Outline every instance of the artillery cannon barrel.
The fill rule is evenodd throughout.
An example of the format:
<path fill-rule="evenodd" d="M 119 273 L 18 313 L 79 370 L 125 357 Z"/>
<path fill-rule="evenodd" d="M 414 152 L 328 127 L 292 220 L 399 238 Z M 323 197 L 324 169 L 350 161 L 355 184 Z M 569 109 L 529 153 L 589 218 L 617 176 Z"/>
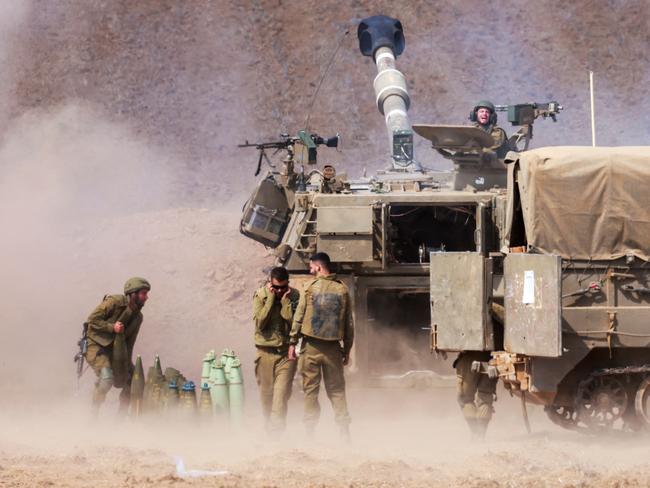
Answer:
<path fill-rule="evenodd" d="M 411 130 L 411 124 L 407 112 L 410 105 L 410 98 L 407 89 L 405 77 L 400 71 L 395 68 L 395 56 L 393 50 L 389 47 L 380 47 L 375 54 L 375 62 L 377 67 L 378 73 L 373 82 L 378 110 L 384 115 L 389 137 L 389 142 L 393 145 L 393 135 L 396 131 Z"/>
<path fill-rule="evenodd" d="M 405 43 L 402 27 L 399 20 L 384 16 L 374 16 L 363 20 L 359 25 L 358 29 L 359 49 L 364 56 L 372 56 L 376 65 L 378 73 L 373 82 L 377 107 L 380 112 L 384 116 L 392 151 L 393 165 L 395 169 L 404 169 L 413 163 L 413 133 L 408 113 L 410 100 L 404 75 L 395 67 L 395 58 L 404 51 Z"/>

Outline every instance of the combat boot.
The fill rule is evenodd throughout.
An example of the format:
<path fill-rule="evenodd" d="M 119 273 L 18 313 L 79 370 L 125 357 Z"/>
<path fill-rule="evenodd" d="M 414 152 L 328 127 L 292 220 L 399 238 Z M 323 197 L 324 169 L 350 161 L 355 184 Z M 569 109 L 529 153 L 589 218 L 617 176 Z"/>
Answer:
<path fill-rule="evenodd" d="M 467 404 L 463 405 L 462 410 L 463 416 L 469 428 L 472 437 L 474 437 L 474 433 L 476 428 L 477 419 L 476 418 L 476 410 L 474 404 Z"/>

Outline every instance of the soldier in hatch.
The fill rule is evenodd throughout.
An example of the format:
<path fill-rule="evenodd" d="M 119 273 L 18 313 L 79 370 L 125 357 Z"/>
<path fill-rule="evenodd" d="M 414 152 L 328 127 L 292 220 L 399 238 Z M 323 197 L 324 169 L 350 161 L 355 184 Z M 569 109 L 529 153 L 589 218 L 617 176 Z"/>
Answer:
<path fill-rule="evenodd" d="M 330 258 L 326 253 L 319 252 L 310 258 L 310 272 L 317 277 L 307 285 L 301 297 L 294 317 L 290 341 L 289 358 L 296 358 L 296 346 L 301 337 L 300 368 L 303 379 L 304 402 L 304 420 L 308 433 L 312 434 L 320 415 L 320 408 L 318 397 L 322 375 L 327 394 L 334 410 L 335 419 L 344 438 L 348 440 L 350 418 L 347 406 L 345 390 L 344 367 L 348 364 L 354 337 L 354 328 L 351 307 L 351 301 L 347 286 L 332 273 Z"/>
<path fill-rule="evenodd" d="M 86 360 L 97 376 L 93 397 L 93 407 L 96 414 L 111 387 L 123 388 L 120 394 L 120 412 L 125 414 L 129 407 L 131 377 L 134 369 L 132 359 L 133 349 L 143 318 L 141 311 L 148 297 L 151 286 L 145 278 L 134 277 L 126 281 L 124 288 L 124 295 L 106 295 L 103 300 L 88 317 L 87 324 L 88 348 L 87 346 Z"/>
<path fill-rule="evenodd" d="M 473 125 L 485 131 L 491 135 L 494 140 L 494 145 L 489 149 L 495 152 L 499 159 L 503 159 L 507 153 L 511 148 L 506 134 L 504 130 L 497 126 L 497 115 L 495 107 L 493 103 L 486 100 L 482 100 L 476 104 L 470 114 L 469 119 L 474 123 Z"/>
<path fill-rule="evenodd" d="M 255 292 L 253 300 L 253 314 L 255 325 L 254 339 L 257 350 L 257 357 L 255 361 L 255 373 L 260 392 L 263 411 L 268 432 L 275 432 L 284 430 L 286 424 L 287 404 L 291 394 L 292 384 L 296 370 L 296 360 L 288 358 L 289 338 L 293 317 L 300 297 L 299 292 L 289 286 L 289 275 L 285 267 L 276 267 L 271 270 L 268 282 Z"/>

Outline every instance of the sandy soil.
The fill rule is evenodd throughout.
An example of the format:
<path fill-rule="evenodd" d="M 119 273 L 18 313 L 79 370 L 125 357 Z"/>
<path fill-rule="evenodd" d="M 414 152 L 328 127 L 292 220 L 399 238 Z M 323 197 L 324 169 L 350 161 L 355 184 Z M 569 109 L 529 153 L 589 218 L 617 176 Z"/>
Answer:
<path fill-rule="evenodd" d="M 0 486 L 96 486 L 101 487 L 124 486 L 335 487 L 422 487 L 426 486 L 513 487 L 618 487 L 647 486 L 650 481 L 650 462 L 647 457 L 647 437 L 627 439 L 585 437 L 553 428 L 538 410 L 532 408 L 533 435 L 526 435 L 514 403 L 505 398 L 499 399 L 497 416 L 486 440 L 479 443 L 471 442 L 448 391 L 422 393 L 390 394 L 351 389 L 350 401 L 353 420 L 351 443 L 345 444 L 337 437 L 327 405 L 314 439 L 306 439 L 299 424 L 300 400 L 298 393 L 291 406 L 290 416 L 293 420 L 284 437 L 271 439 L 266 436 L 256 412 L 249 412 L 244 427 L 236 429 L 218 422 L 198 425 L 190 422 L 179 424 L 160 419 L 116 419 L 110 403 L 99 422 L 92 422 L 78 401 L 4 416 L 0 425 L 3 435 L 0 444 Z M 193 470 L 222 472 L 194 477 Z M 184 470 L 179 471 L 175 464 L 182 458 Z"/>

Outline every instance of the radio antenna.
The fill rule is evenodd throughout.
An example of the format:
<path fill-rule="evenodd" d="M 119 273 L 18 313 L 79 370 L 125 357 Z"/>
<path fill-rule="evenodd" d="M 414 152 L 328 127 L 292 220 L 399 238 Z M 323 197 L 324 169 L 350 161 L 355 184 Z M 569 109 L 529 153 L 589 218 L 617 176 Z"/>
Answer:
<path fill-rule="evenodd" d="M 318 84 L 314 93 L 308 109 L 307 116 L 305 122 L 305 130 L 309 132 L 309 126 L 311 114 L 314 105 L 318 94 L 321 87 L 332 65 L 335 58 L 343 43 L 343 42 L 350 31 L 349 27 L 345 31 L 340 38 L 335 49 L 332 54 L 323 73 L 320 78 Z"/>
<path fill-rule="evenodd" d="M 595 121 L 595 113 L 594 90 L 594 79 L 593 75 L 594 75 L 593 71 L 589 71 L 590 98 L 591 112 L 591 122 L 592 142 L 592 146 L 596 148 L 596 142 Z"/>

